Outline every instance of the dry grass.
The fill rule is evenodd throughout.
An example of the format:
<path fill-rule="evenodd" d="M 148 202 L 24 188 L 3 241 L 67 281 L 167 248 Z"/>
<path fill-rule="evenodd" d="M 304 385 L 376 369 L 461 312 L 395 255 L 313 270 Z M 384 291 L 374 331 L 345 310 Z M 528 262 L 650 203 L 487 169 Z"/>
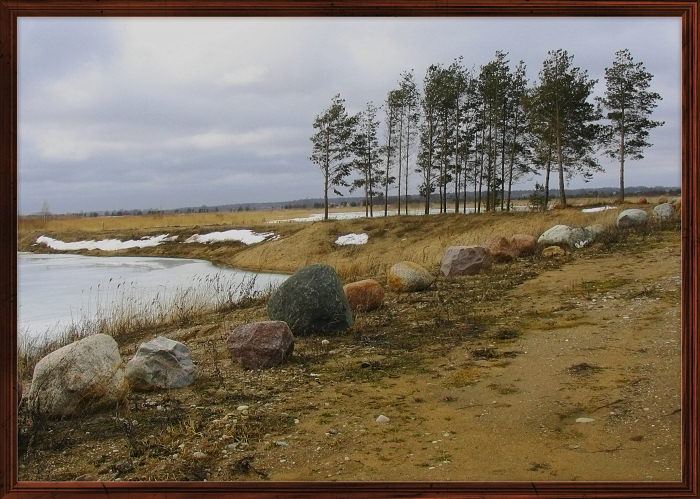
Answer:
<path fill-rule="evenodd" d="M 255 278 L 245 278 L 237 283 L 233 283 L 216 274 L 203 277 L 206 285 L 193 292 L 190 288 L 176 290 L 174 294 L 168 297 L 159 297 L 145 301 L 131 290 L 123 288 L 117 296 L 101 296 L 98 291 L 94 314 L 75 317 L 70 324 L 56 331 L 47 331 L 41 336 L 18 335 L 18 377 L 23 380 L 31 380 L 35 364 L 47 354 L 65 345 L 99 332 L 114 337 L 120 345 L 143 335 L 144 331 L 173 326 L 185 327 L 203 317 L 225 312 L 265 301 L 272 292 L 272 288 L 262 291 L 255 291 Z"/>
<path fill-rule="evenodd" d="M 425 216 L 398 216 L 336 220 L 325 222 L 252 225 L 272 218 L 285 219 L 310 214 L 296 210 L 179 215 L 103 218 L 110 228 L 101 231 L 100 218 L 49 219 L 46 230 L 29 229 L 29 224 L 21 225 L 19 247 L 23 250 L 35 250 L 32 245 L 38 235 L 45 233 L 65 241 L 107 237 L 126 239 L 161 233 L 179 234 L 183 238 L 195 233 L 204 233 L 233 227 L 275 232 L 281 238 L 249 246 L 235 242 L 200 244 L 167 243 L 157 247 L 110 252 L 91 251 L 84 254 L 111 256 L 138 255 L 201 258 L 218 264 L 256 271 L 271 271 L 291 273 L 308 264 L 324 262 L 335 267 L 344 281 L 369 277 L 382 278 L 388 266 L 405 259 L 430 267 L 438 265 L 447 246 L 481 244 L 492 237 L 523 233 L 537 236 L 555 224 L 582 226 L 599 223 L 608 224 L 614 222 L 618 210 L 581 214 L 579 207 L 540 213 L 449 214 Z M 368 233 L 369 243 L 361 246 L 338 246 L 334 243 L 337 236 L 353 233 Z"/>

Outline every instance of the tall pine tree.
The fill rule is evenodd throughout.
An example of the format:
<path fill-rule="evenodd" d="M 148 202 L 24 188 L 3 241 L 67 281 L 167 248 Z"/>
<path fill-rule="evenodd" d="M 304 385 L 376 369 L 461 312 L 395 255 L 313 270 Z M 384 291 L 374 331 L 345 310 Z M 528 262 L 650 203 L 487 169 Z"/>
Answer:
<path fill-rule="evenodd" d="M 315 117 L 313 124 L 315 132 L 310 138 L 312 145 L 312 153 L 309 159 L 320 167 L 324 181 L 324 220 L 328 220 L 328 193 L 331 188 L 336 195 L 343 195 L 336 187 L 343 186 L 348 186 L 347 178 L 351 167 L 353 129 L 355 125 L 355 118 L 348 116 L 344 102 L 339 93 L 333 97 L 330 105 L 320 114 Z"/>
<path fill-rule="evenodd" d="M 662 126 L 663 122 L 650 120 L 649 117 L 661 98 L 659 94 L 649 90 L 652 74 L 646 71 L 642 62 L 634 62 L 629 49 L 617 51 L 612 66 L 605 69 L 606 81 L 606 89 L 604 97 L 597 99 L 607 111 L 606 116 L 609 123 L 604 126 L 602 134 L 606 155 L 619 160 L 619 178 L 620 182 L 619 201 L 624 201 L 624 176 L 626 159 L 643 159 L 642 149 L 651 145 L 648 141 L 649 131 L 655 127 Z"/>

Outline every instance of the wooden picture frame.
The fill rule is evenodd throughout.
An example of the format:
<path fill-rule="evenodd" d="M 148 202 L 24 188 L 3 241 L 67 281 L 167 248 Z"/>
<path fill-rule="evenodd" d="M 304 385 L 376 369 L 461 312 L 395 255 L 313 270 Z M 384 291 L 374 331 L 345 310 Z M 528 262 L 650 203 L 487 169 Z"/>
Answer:
<path fill-rule="evenodd" d="M 146 497 L 150 498 L 219 497 L 491 497 L 697 497 L 700 453 L 698 441 L 699 332 L 700 235 L 698 231 L 698 194 L 700 190 L 700 113 L 698 76 L 700 69 L 698 0 L 630 0 L 476 0 L 439 1 L 435 0 L 200 0 L 0 0 L 0 212 L 0 353 L 2 360 L 0 375 L 0 443 L 0 496 L 10 498 L 49 497 Z M 17 20 L 24 16 L 380 16 L 655 16 L 680 18 L 682 22 L 682 272 L 684 277 L 682 291 L 682 480 L 678 482 L 378 482 L 228 482 L 224 483 L 142 482 L 17 482 L 17 418 L 15 409 L 17 284 L 16 266 L 17 230 Z"/>

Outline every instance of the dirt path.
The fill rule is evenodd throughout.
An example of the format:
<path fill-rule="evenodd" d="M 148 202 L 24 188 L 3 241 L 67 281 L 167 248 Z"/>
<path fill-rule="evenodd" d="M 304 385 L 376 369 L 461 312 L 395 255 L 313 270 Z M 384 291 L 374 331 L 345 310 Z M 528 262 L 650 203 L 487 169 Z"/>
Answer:
<path fill-rule="evenodd" d="M 271 471 L 271 480 L 680 480 L 680 250 L 678 245 L 655 248 L 642 254 L 625 254 L 579 260 L 521 284 L 492 308 L 502 307 L 503 315 L 518 323 L 523 336 L 479 346 L 462 345 L 429 365 L 424 373 L 405 375 L 366 387 L 343 383 L 319 387 L 314 399 L 327 401 L 317 411 L 307 414 L 291 433 L 272 437 L 270 441 L 283 441 L 289 445 L 274 445 L 258 465 Z M 391 418 L 385 425 L 374 422 L 379 413 Z"/>

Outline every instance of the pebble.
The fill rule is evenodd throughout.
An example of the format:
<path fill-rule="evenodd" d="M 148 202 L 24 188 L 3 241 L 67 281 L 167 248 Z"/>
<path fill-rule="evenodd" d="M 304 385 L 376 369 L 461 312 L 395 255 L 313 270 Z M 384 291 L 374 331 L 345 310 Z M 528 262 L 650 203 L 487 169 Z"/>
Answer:
<path fill-rule="evenodd" d="M 379 423 L 388 423 L 390 420 L 390 418 L 389 418 L 384 415 L 380 415 L 376 418 L 376 422 Z"/>
<path fill-rule="evenodd" d="M 278 446 L 288 446 L 288 443 L 284 441 L 277 441 L 274 443 Z"/>
<path fill-rule="evenodd" d="M 237 407 L 237 411 L 245 411 L 249 409 L 249 406 L 245 405 L 241 405 Z"/>
<path fill-rule="evenodd" d="M 581 417 L 576 419 L 576 423 L 590 423 L 595 421 L 595 419 L 586 417 Z"/>
<path fill-rule="evenodd" d="M 208 456 L 206 454 L 200 451 L 197 451 L 193 453 L 192 456 L 194 459 L 204 459 Z"/>
<path fill-rule="evenodd" d="M 321 344 L 325 346 L 329 345 L 329 340 L 325 339 L 321 341 Z"/>

